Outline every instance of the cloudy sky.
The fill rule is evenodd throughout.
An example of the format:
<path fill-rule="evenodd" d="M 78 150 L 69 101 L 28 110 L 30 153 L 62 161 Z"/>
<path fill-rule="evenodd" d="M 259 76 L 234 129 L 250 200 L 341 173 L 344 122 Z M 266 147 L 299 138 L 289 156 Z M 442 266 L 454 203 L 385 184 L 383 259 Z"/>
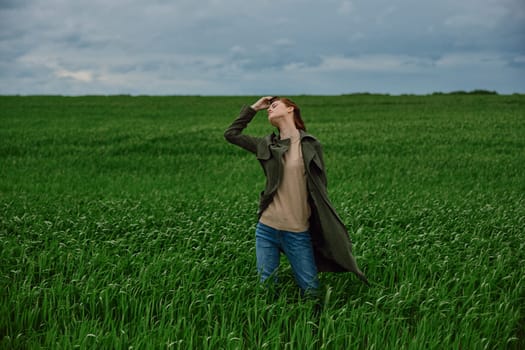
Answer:
<path fill-rule="evenodd" d="M 525 93 L 525 0 L 185 0 L 0 0 L 0 94 L 61 94 L 66 95 L 105 94 L 194 95 L 334 94 L 369 92 L 397 94 L 410 93 L 421 94 L 479 89 L 495 90 L 501 93 Z"/>

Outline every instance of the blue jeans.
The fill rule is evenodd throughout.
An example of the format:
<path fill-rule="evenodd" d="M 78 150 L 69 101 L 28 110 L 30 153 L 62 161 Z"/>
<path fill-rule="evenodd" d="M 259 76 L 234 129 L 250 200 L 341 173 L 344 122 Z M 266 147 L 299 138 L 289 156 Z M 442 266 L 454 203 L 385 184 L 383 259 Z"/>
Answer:
<path fill-rule="evenodd" d="M 294 273 L 295 279 L 301 290 L 302 294 L 315 295 L 319 288 L 319 282 L 317 276 L 317 268 L 315 263 L 310 235 L 308 231 L 298 233 L 278 230 L 263 224 L 259 222 L 256 227 L 256 249 L 257 267 L 260 277 L 261 284 L 271 277 L 277 282 L 277 272 L 280 261 L 280 251 L 283 251 L 289 261 Z"/>

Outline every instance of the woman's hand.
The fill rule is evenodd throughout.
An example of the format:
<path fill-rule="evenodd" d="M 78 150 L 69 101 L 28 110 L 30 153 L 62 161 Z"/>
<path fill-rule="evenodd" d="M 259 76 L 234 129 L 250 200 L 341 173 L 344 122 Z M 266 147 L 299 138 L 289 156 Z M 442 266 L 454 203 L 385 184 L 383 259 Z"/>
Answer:
<path fill-rule="evenodd" d="M 274 97 L 272 96 L 264 96 L 266 97 L 261 97 L 258 101 L 251 105 L 251 108 L 255 110 L 256 111 L 269 108 L 271 99 Z"/>

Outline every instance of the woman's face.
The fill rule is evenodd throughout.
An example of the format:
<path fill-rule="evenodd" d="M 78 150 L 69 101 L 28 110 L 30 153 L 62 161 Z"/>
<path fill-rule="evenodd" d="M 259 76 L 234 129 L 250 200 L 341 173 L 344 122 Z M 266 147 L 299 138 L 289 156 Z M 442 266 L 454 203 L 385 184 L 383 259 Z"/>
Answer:
<path fill-rule="evenodd" d="M 289 107 L 285 105 L 282 101 L 278 100 L 272 102 L 268 108 L 267 113 L 268 111 L 268 119 L 272 125 L 277 126 L 278 126 L 279 119 L 283 118 L 289 114 L 291 109 L 292 113 L 293 111 L 293 107 Z"/>

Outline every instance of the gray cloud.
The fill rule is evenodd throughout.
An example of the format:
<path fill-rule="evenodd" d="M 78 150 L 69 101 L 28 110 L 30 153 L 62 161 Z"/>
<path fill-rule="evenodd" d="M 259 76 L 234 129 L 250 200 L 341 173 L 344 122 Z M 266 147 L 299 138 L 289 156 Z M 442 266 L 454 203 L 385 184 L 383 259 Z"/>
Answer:
<path fill-rule="evenodd" d="M 483 88 L 503 92 L 525 92 L 525 6 L 522 0 L 503 0 L 427 1 L 413 0 L 387 1 L 337 0 L 317 1 L 282 0 L 277 7 L 273 1 L 246 2 L 241 0 L 163 1 L 113 0 L 45 1 L 30 0 L 20 1 L 0 1 L 0 94 L 43 94 L 125 93 L 138 94 L 249 94 L 274 93 L 285 94 L 308 93 L 332 94 L 362 91 L 394 93 L 417 93 Z"/>

